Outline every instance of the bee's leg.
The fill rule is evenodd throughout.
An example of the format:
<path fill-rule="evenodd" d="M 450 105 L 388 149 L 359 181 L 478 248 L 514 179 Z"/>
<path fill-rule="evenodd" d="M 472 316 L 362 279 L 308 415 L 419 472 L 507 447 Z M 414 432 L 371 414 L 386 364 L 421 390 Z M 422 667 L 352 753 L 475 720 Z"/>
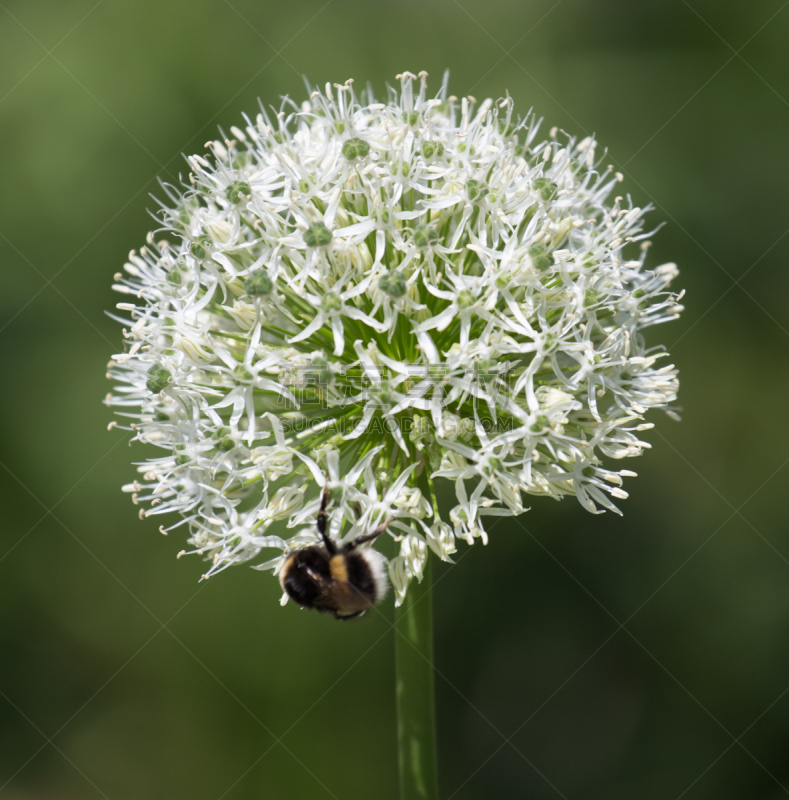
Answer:
<path fill-rule="evenodd" d="M 359 536 L 349 542 L 344 546 L 343 551 L 346 553 L 351 552 L 363 544 L 377 538 L 386 531 L 393 519 L 388 519 L 374 530 L 370 533 Z"/>
<path fill-rule="evenodd" d="M 337 550 L 335 543 L 331 540 L 326 531 L 327 525 L 327 518 L 326 509 L 329 497 L 327 488 L 324 486 L 320 508 L 317 517 L 317 526 L 318 532 L 329 555 L 335 555 Z"/>

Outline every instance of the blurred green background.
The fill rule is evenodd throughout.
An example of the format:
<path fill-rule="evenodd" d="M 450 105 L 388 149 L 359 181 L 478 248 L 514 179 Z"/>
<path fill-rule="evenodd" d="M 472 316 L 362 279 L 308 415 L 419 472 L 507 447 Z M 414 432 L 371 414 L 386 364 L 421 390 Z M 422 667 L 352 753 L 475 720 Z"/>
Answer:
<path fill-rule="evenodd" d="M 652 223 L 665 220 L 650 262 L 677 261 L 687 296 L 683 320 L 655 331 L 681 369 L 683 422 L 657 418 L 650 452 L 637 462 L 624 517 L 587 515 L 576 502 L 538 500 L 520 521 L 500 521 L 488 547 L 461 548 L 456 566 L 436 569 L 436 666 L 442 796 L 449 798 L 716 798 L 779 798 L 789 794 L 789 550 L 786 523 L 789 370 L 788 237 L 789 136 L 788 2 L 700 0 L 490 0 L 259 2 L 251 0 L 68 0 L 5 0 L 0 7 L 0 364 L 3 383 L 0 570 L 0 799 L 91 798 L 397 798 L 391 606 L 350 625 L 278 605 L 279 587 L 268 575 L 238 567 L 201 586 L 198 559 L 174 560 L 183 539 L 161 536 L 120 491 L 144 451 L 107 427 L 105 363 L 120 347 L 120 330 L 103 312 L 118 302 L 109 287 L 129 250 L 144 243 L 157 175 L 174 180 L 191 152 L 262 102 L 278 105 L 280 94 L 304 97 L 303 80 L 372 82 L 380 94 L 398 71 L 427 69 L 436 90 L 447 67 L 453 94 L 513 95 L 517 105 L 574 134 L 597 133 L 637 204 L 653 203 Z"/>

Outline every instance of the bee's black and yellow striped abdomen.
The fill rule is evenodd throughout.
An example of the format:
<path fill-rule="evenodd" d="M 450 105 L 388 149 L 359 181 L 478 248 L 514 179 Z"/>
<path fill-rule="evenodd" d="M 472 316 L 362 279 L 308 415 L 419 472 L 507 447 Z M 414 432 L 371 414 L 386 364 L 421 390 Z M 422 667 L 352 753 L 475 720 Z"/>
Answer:
<path fill-rule="evenodd" d="M 330 554 L 324 546 L 312 545 L 296 551 L 288 558 L 281 572 L 281 584 L 287 595 L 302 607 L 316 609 L 340 619 L 347 619 L 358 616 L 370 608 L 381 598 L 374 569 L 363 551 L 357 552 Z"/>

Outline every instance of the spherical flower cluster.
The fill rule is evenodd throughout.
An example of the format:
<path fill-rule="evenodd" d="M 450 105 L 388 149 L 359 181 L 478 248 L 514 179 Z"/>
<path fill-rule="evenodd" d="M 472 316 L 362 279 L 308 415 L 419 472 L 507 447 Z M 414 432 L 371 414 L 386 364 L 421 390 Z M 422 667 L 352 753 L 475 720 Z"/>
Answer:
<path fill-rule="evenodd" d="M 389 563 L 390 577 L 400 602 L 412 577 L 421 578 L 428 550 L 449 561 L 457 539 L 488 541 L 483 517 L 521 514 L 527 496 L 574 496 L 591 512 L 616 508 L 611 498 L 623 500 L 622 477 L 635 473 L 609 469 L 602 461 L 639 455 L 648 445 L 639 439 L 648 408 L 670 409 L 679 384 L 663 348 L 646 346 L 643 329 L 677 317 L 681 308 L 668 286 L 677 273 L 674 263 L 647 269 L 648 235 L 641 230 L 644 211 L 621 197 L 609 199 L 621 176 L 601 167 L 593 138 L 578 141 L 554 130 L 547 141 L 537 141 L 538 120 L 515 117 L 510 98 L 495 102 L 426 94 L 425 75 L 402 74 L 387 103 L 355 95 L 350 82 L 316 91 L 301 106 L 286 100 L 278 114 L 261 113 L 210 146 L 211 157 L 191 156 L 189 182 L 182 190 L 165 186 L 170 202 L 161 209 L 163 226 L 127 264 L 115 287 L 132 301 L 120 304 L 127 347 L 109 365 L 118 388 L 106 401 L 131 420 L 135 438 L 165 451 L 140 465 L 141 480 L 125 488 L 150 506 L 143 515 L 179 513 L 194 552 L 209 558 L 208 576 L 274 548 L 279 554 L 256 567 L 278 571 L 290 551 L 317 540 L 315 524 L 322 488 L 328 488 L 331 537 L 347 540 L 390 520 L 387 530 L 400 546 Z M 434 488 L 442 483 L 452 490 L 452 508 L 439 509 Z"/>

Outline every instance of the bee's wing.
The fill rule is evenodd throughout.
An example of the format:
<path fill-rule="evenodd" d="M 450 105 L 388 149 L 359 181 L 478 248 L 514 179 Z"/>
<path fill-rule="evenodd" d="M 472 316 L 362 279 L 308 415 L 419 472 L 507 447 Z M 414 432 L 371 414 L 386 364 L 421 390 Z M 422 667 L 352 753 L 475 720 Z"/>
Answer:
<path fill-rule="evenodd" d="M 372 604 L 369 598 L 348 582 L 331 579 L 321 581 L 322 592 L 315 605 L 320 609 L 343 616 L 356 615 L 370 608 Z"/>

